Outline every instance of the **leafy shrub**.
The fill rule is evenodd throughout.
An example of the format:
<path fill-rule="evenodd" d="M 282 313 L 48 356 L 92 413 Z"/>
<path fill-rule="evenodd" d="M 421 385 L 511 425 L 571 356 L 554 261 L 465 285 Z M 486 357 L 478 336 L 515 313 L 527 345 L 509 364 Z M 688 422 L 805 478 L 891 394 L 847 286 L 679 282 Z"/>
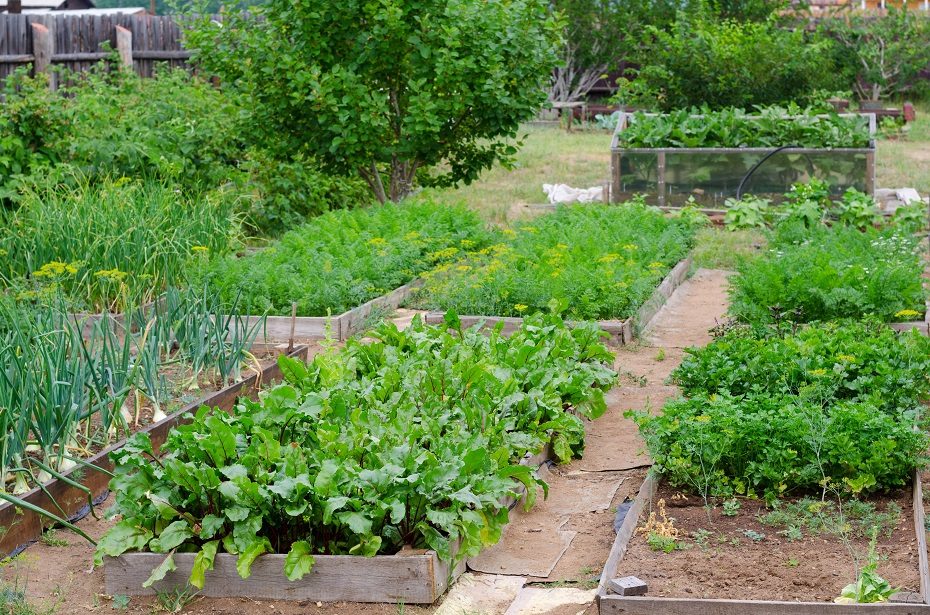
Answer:
<path fill-rule="evenodd" d="M 456 265 L 444 265 L 426 275 L 426 284 L 413 298 L 413 305 L 423 308 L 449 310 L 464 314 L 495 316 L 518 316 L 547 309 L 553 299 L 567 306 L 567 316 L 576 319 L 621 319 L 632 315 L 649 297 L 658 283 L 678 261 L 686 256 L 692 244 L 695 225 L 688 217 L 668 218 L 656 209 L 631 202 L 626 205 L 565 207 L 510 231 L 508 240 Z"/>
<path fill-rule="evenodd" d="M 106 180 L 92 186 L 86 180 L 76 179 L 72 188 L 53 181 L 48 185 L 29 188 L 21 195 L 17 209 L 0 213 L 0 284 L 14 288 L 21 300 L 44 300 L 61 294 L 75 310 L 117 310 L 151 300 L 168 286 L 184 282 L 192 263 L 204 260 L 209 254 L 224 254 L 238 238 L 239 227 L 234 214 L 235 203 L 219 193 L 192 199 L 178 193 L 173 187 L 154 181 Z"/>
<path fill-rule="evenodd" d="M 307 219 L 335 209 L 341 209 L 368 204 L 371 200 L 370 191 L 360 179 L 334 176 L 323 173 L 316 164 L 298 155 L 290 160 L 283 161 L 274 159 L 267 153 L 257 149 L 252 149 L 242 167 L 246 174 L 244 186 L 248 194 L 244 223 L 257 232 L 266 235 L 276 235 L 304 223 Z"/>
<path fill-rule="evenodd" d="M 4 103 L 0 108 L 0 188 L 6 186 L 14 176 L 25 175 L 58 160 L 59 154 L 50 146 L 62 136 L 66 128 L 65 118 L 56 95 L 48 88 L 48 75 L 41 74 L 35 78 L 29 77 L 25 69 L 19 69 L 5 79 L 3 94 Z M 5 198 L 11 194 L 2 194 Z"/>
<path fill-rule="evenodd" d="M 813 492 L 830 487 L 856 493 L 906 486 L 914 469 L 928 463 L 926 451 L 930 441 L 923 424 L 921 402 L 930 391 L 926 375 L 930 342 L 917 334 L 898 337 L 893 331 L 875 322 L 843 325 L 834 323 L 807 327 L 794 336 L 770 329 L 732 331 L 703 349 L 693 350 L 673 376 L 688 397 L 667 403 L 661 415 L 634 413 L 652 459 L 672 486 L 688 488 L 706 496 L 763 495 L 772 500 L 789 492 Z"/>
<path fill-rule="evenodd" d="M 752 22 L 714 19 L 699 15 L 691 18 L 680 15 L 675 24 L 667 29 L 647 28 L 641 42 L 640 52 L 634 56 L 639 67 L 635 80 L 644 82 L 642 89 L 656 91 L 658 105 L 666 110 L 705 104 L 712 108 L 735 107 L 784 103 L 803 100 L 819 89 L 835 89 L 836 81 L 830 62 L 830 42 L 823 39 L 808 40 L 802 28 L 790 30 L 780 28 L 771 20 Z"/>
<path fill-rule="evenodd" d="M 253 314 L 269 311 L 275 314 L 290 314 L 292 302 L 296 302 L 298 316 L 323 316 L 341 313 L 409 282 L 423 272 L 440 263 L 453 261 L 469 250 L 482 248 L 490 243 L 493 237 L 476 214 L 463 207 L 423 202 L 400 205 L 390 204 L 363 209 L 327 213 L 286 234 L 277 242 L 259 253 L 243 258 L 230 257 L 213 263 L 204 272 L 220 295 L 230 300 L 242 293 L 243 307 Z"/>
<path fill-rule="evenodd" d="M 160 463 L 151 463 L 152 449 L 147 436 L 139 433 L 125 448 L 113 454 L 116 476 L 111 483 L 122 520 L 100 540 L 96 560 L 132 549 L 166 553 L 166 562 L 152 574 L 152 581 L 172 566 L 174 551 L 199 552 L 190 581 L 201 588 L 218 552 L 238 554 L 238 574 L 247 578 L 255 558 L 266 552 L 288 553 L 283 573 L 296 580 L 312 568 L 314 554 L 349 554 L 369 556 L 394 553 L 404 546 L 435 549 L 443 560 L 468 557 L 498 540 L 509 513 L 499 502 L 515 490 L 514 477 L 528 486 L 531 506 L 538 483 L 528 467 L 512 465 L 527 451 L 538 451 L 551 439 L 558 457 L 565 461 L 581 450 L 584 428 L 578 415 L 596 417 L 605 410 L 603 393 L 617 377 L 606 365 L 612 358 L 594 325 L 568 329 L 557 315 L 538 315 L 508 339 L 497 331 L 488 336 L 474 329 L 462 331 L 454 317 L 447 318 L 448 327 L 428 327 L 417 318 L 406 332 L 386 323 L 373 333 L 374 343 L 348 342 L 347 348 L 318 354 L 309 364 L 283 357 L 279 362 L 287 382 L 265 392 L 258 401 L 243 399 L 232 415 L 202 407 L 190 424 L 174 428 L 163 448 Z"/>
<path fill-rule="evenodd" d="M 619 135 L 621 146 L 630 148 L 775 147 L 790 145 L 813 148 L 855 148 L 868 146 L 870 138 L 867 116 L 843 117 L 835 113 L 824 114 L 795 106 L 784 107 L 767 107 L 751 113 L 735 108 L 713 111 L 707 107 L 682 109 L 659 115 L 634 114 L 624 131 Z"/>
<path fill-rule="evenodd" d="M 731 315 L 746 322 L 770 322 L 777 313 L 790 313 L 790 318 L 798 322 L 875 315 L 885 321 L 906 320 L 898 314 L 903 311 L 912 311 L 916 315 L 923 314 L 925 294 L 921 277 L 924 267 L 918 238 L 894 228 L 879 230 L 870 228 L 863 231 L 839 225 L 831 227 L 819 225 L 807 230 L 801 222 L 790 220 L 778 226 L 771 239 L 768 252 L 762 257 L 741 263 L 731 286 Z M 850 216 L 851 208 L 840 214 Z"/>

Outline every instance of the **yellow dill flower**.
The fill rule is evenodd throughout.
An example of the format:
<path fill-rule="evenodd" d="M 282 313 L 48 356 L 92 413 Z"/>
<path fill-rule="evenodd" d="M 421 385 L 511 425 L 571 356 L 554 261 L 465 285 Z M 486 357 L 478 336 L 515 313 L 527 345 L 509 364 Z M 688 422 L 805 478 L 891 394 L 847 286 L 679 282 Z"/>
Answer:
<path fill-rule="evenodd" d="M 194 245 L 196 246 L 192 246 L 191 251 L 195 253 L 205 253 L 209 252 L 209 248 L 207 246 L 199 245 Z"/>
<path fill-rule="evenodd" d="M 531 234 L 536 233 L 538 229 L 536 227 L 530 226 L 522 226 L 524 227 L 520 227 L 520 230 Z"/>
<path fill-rule="evenodd" d="M 809 371 L 809 375 L 817 377 L 824 376 L 827 374 L 827 370 L 820 368 Z"/>
<path fill-rule="evenodd" d="M 405 235 L 403 239 L 407 241 L 411 241 L 416 239 L 420 237 L 420 233 L 417 231 L 410 231 Z"/>
<path fill-rule="evenodd" d="M 621 257 L 615 253 L 608 253 L 598 258 L 598 262 L 603 263 L 610 263 L 616 261 Z"/>
<path fill-rule="evenodd" d="M 456 270 L 462 272 L 466 272 L 472 269 L 473 268 L 469 265 L 464 264 L 456 266 Z"/>
<path fill-rule="evenodd" d="M 434 252 L 428 255 L 428 258 L 435 261 L 448 259 L 459 253 L 459 249 L 455 247 L 449 247 L 444 249 Z"/>
<path fill-rule="evenodd" d="M 558 250 L 562 250 L 563 251 L 568 249 L 568 245 L 567 245 L 563 243 L 559 243 L 554 247 Z"/>
<path fill-rule="evenodd" d="M 656 269 L 661 268 L 665 265 L 663 263 L 658 261 L 655 261 L 651 263 L 647 266 L 651 269 Z"/>
<path fill-rule="evenodd" d="M 711 421 L 711 417 L 709 415 L 703 414 L 695 417 L 695 421 L 704 423 L 709 422 Z"/>
<path fill-rule="evenodd" d="M 516 232 L 513 230 L 508 228 L 502 230 L 502 234 L 506 235 L 504 236 L 512 237 L 516 236 Z"/>
<path fill-rule="evenodd" d="M 475 241 L 468 239 L 462 239 L 460 242 L 460 246 L 465 249 L 472 247 L 475 245 Z"/>
<path fill-rule="evenodd" d="M 77 271 L 76 263 L 67 263 L 59 261 L 52 261 L 45 264 L 38 270 L 33 272 L 33 276 L 38 278 L 45 277 L 57 277 L 66 274 L 74 275 Z"/>
<path fill-rule="evenodd" d="M 836 355 L 836 359 L 843 362 L 853 362 L 856 360 L 854 356 L 850 355 L 842 354 Z"/>
<path fill-rule="evenodd" d="M 638 248 L 639 247 L 634 244 L 627 244 L 623 246 L 623 249 L 629 251 L 634 251 L 638 249 Z"/>
<path fill-rule="evenodd" d="M 102 270 L 95 272 L 95 278 L 96 277 L 115 282 L 119 282 L 123 280 L 128 274 L 115 268 L 108 270 Z"/>
<path fill-rule="evenodd" d="M 920 312 L 910 309 L 904 309 L 895 313 L 895 317 L 900 318 L 913 318 L 919 316 Z"/>
<path fill-rule="evenodd" d="M 514 310 L 521 313 L 527 310 L 528 306 L 524 304 L 519 304 L 519 303 L 514 305 Z"/>
<path fill-rule="evenodd" d="M 368 245 L 375 246 L 384 246 L 388 244 L 385 238 L 379 237 L 375 237 L 368 240 Z"/>

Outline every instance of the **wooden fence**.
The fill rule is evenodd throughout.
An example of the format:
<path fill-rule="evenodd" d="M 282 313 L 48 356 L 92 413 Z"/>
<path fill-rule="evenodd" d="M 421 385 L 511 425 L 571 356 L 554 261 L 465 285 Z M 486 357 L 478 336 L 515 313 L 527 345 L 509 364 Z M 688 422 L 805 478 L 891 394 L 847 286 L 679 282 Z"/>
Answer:
<path fill-rule="evenodd" d="M 89 70 L 96 63 L 108 57 L 116 50 L 124 66 L 132 66 L 136 72 L 145 77 L 151 77 L 157 63 L 166 63 L 172 66 L 185 66 L 190 56 L 189 52 L 183 49 L 181 41 L 181 28 L 174 16 L 131 15 L 125 14 L 103 15 L 60 15 L 45 13 L 41 14 L 0 14 L 0 84 L 19 67 L 31 64 L 34 71 L 45 71 L 51 66 L 62 66 L 75 71 Z M 105 51 L 107 42 L 111 51 Z"/>

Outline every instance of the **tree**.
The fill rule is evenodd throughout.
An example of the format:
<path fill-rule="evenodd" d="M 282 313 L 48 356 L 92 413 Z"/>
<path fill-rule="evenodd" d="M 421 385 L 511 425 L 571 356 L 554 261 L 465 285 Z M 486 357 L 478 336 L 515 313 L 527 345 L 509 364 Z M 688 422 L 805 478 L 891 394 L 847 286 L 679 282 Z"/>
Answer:
<path fill-rule="evenodd" d="M 636 44 L 636 33 L 647 26 L 665 26 L 673 22 L 681 0 L 552 0 L 552 8 L 563 18 L 565 25 L 560 63 L 555 70 L 549 96 L 550 101 L 574 101 L 583 98 L 603 76 L 621 69 L 625 60 L 629 59 Z"/>
<path fill-rule="evenodd" d="M 822 31 L 840 43 L 845 58 L 852 63 L 851 71 L 855 76 L 855 89 L 861 99 L 875 101 L 892 96 L 902 96 L 928 89 L 920 74 L 930 65 L 930 19 L 912 12 L 891 7 L 886 17 L 856 14 L 826 21 L 822 25 Z"/>
<path fill-rule="evenodd" d="M 194 62 L 246 93 L 250 100 L 252 129 L 268 146 L 287 153 L 310 155 L 333 173 L 360 173 L 380 201 L 398 201 L 411 192 L 416 181 L 426 185 L 452 185 L 471 182 L 497 161 L 507 163 L 516 151 L 512 142 L 521 121 L 532 118 L 545 101 L 545 89 L 556 61 L 559 31 L 545 0 L 271 0 L 254 15 L 235 13 L 219 23 L 202 19 L 188 34 L 188 46 L 195 50 Z"/>

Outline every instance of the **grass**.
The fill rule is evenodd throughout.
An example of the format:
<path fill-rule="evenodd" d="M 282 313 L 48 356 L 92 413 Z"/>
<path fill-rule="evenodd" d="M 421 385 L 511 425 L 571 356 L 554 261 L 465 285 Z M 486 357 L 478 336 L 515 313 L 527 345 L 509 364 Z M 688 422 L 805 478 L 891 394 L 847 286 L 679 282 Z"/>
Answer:
<path fill-rule="evenodd" d="M 765 237 L 759 230 L 740 230 L 732 231 L 708 226 L 698 231 L 695 237 L 695 243 L 693 254 L 695 267 L 712 269 L 735 270 L 740 263 L 747 259 L 760 253 L 766 243 Z"/>
<path fill-rule="evenodd" d="M 427 191 L 439 200 L 463 203 L 480 212 L 489 222 L 502 223 L 516 216 L 521 205 L 546 203 L 547 199 L 542 188 L 543 184 L 565 183 L 575 187 L 590 187 L 602 185 L 610 178 L 610 133 L 602 130 L 577 130 L 571 133 L 554 127 L 524 126 L 519 134 L 525 138 L 523 146 L 517 154 L 514 169 L 508 170 L 498 165 L 482 175 L 481 179 L 469 186 L 439 191 Z"/>
<path fill-rule="evenodd" d="M 909 131 L 904 139 L 894 140 L 880 139 L 877 146 L 876 167 L 876 186 L 880 188 L 897 188 L 910 187 L 915 189 L 923 195 L 930 193 L 930 102 L 917 105 L 917 120 L 909 125 Z"/>

